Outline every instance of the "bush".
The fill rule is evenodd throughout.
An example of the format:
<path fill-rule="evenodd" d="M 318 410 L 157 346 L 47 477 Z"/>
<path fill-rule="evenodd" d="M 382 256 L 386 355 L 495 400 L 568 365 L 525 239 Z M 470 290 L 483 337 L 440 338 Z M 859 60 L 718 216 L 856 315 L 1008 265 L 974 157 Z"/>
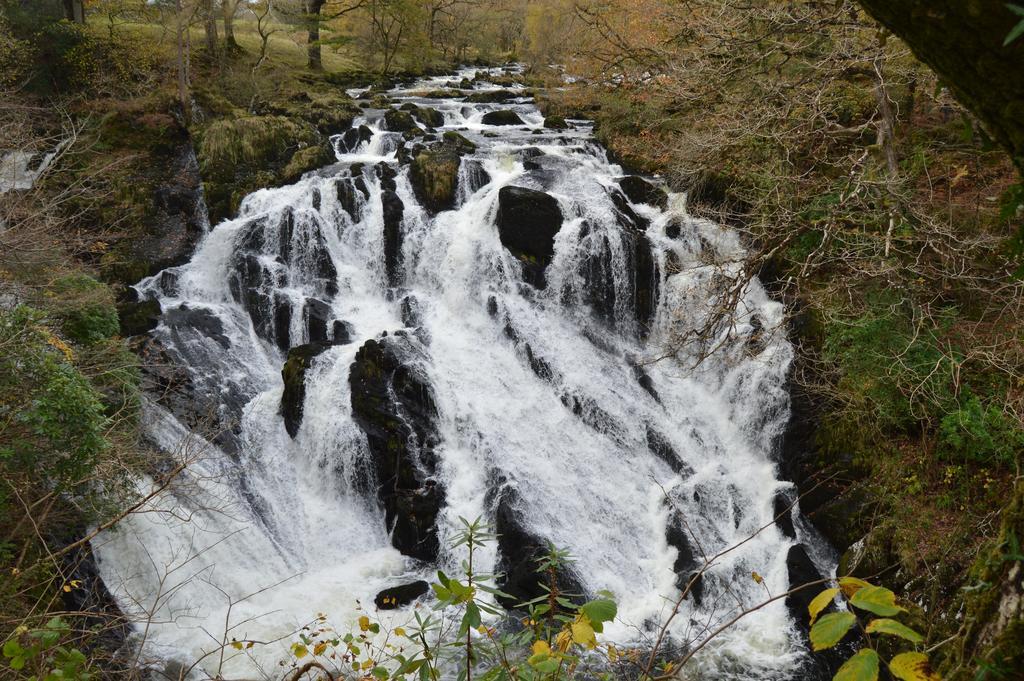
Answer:
<path fill-rule="evenodd" d="M 4 348 L 0 360 L 0 465 L 5 471 L 26 473 L 46 480 L 48 486 L 57 487 L 81 479 L 108 445 L 104 435 L 107 425 L 100 397 L 86 378 L 69 363 L 73 353 L 41 323 L 42 314 L 22 305 L 12 311 L 0 311 L 0 347 Z"/>
<path fill-rule="evenodd" d="M 87 345 L 95 344 L 113 336 L 119 331 L 119 319 L 112 295 L 107 286 L 87 275 L 81 273 L 58 278 L 53 284 L 52 293 L 56 298 L 54 306 L 57 314 L 62 320 L 62 331 L 73 341 Z"/>
<path fill-rule="evenodd" d="M 1024 451 L 1024 432 L 1016 420 L 1007 416 L 994 405 L 984 405 L 975 395 L 969 395 L 962 406 L 943 417 L 939 429 L 939 453 L 947 459 L 973 461 L 981 463 L 999 463 L 1013 466 L 1019 453 Z"/>

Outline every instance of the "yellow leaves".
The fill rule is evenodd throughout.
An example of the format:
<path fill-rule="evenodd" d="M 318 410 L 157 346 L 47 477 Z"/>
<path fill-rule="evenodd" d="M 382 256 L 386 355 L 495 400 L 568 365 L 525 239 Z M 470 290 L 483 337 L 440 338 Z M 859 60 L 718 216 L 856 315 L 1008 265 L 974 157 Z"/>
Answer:
<path fill-rule="evenodd" d="M 582 645 L 589 649 L 595 649 L 597 644 L 595 633 L 589 622 L 584 618 L 576 622 L 571 625 L 572 639 L 575 643 Z"/>
<path fill-rule="evenodd" d="M 859 651 L 842 665 L 834 676 L 833 681 L 877 681 L 879 674 L 879 657 L 874 650 L 866 648 Z"/>
<path fill-rule="evenodd" d="M 927 656 L 917 652 L 908 652 L 895 656 L 889 663 L 889 669 L 893 676 L 903 681 L 940 681 L 941 677 L 931 669 Z"/>
<path fill-rule="evenodd" d="M 882 618 L 873 620 L 868 624 L 865 630 L 868 633 L 880 633 L 900 637 L 912 642 L 916 644 L 924 642 L 924 636 L 895 620 Z"/>
<path fill-rule="evenodd" d="M 242 650 L 243 648 L 243 643 L 239 641 L 235 640 L 232 640 L 230 644 L 231 647 L 237 650 Z"/>
<path fill-rule="evenodd" d="M 314 645 L 313 652 L 314 656 L 318 656 L 322 655 L 325 651 L 327 647 L 327 642 L 319 642 Z"/>
<path fill-rule="evenodd" d="M 360 665 L 360 669 L 365 671 L 369 669 L 374 666 L 374 659 L 368 658 Z"/>
<path fill-rule="evenodd" d="M 531 650 L 534 655 L 546 654 L 550 654 L 551 651 L 550 646 L 545 640 L 539 640 L 532 643 Z"/>
<path fill-rule="evenodd" d="M 861 587 L 871 586 L 871 584 L 859 578 L 848 576 L 838 578 L 839 584 L 845 597 L 848 598 L 852 597 Z"/>
<path fill-rule="evenodd" d="M 81 584 L 81 580 L 71 580 L 63 585 L 62 590 L 66 593 L 70 593 L 74 589 L 80 588 Z"/>
<path fill-rule="evenodd" d="M 46 333 L 46 342 L 51 346 L 60 351 L 68 362 L 74 362 L 74 354 L 70 347 L 63 341 L 52 333 L 47 330 Z"/>
<path fill-rule="evenodd" d="M 365 632 L 370 629 L 370 621 L 368 617 L 364 615 L 359 617 L 358 622 L 360 629 L 360 631 Z"/>
<path fill-rule="evenodd" d="M 810 618 L 810 625 L 814 624 L 818 616 L 828 605 L 832 603 L 835 597 L 840 592 L 840 587 L 827 589 L 818 594 L 811 602 L 808 607 Z"/>
<path fill-rule="evenodd" d="M 895 594 L 890 590 L 879 586 L 866 585 L 857 590 L 850 599 L 850 603 L 859 608 L 884 617 L 895 615 L 905 610 L 895 603 Z"/>
<path fill-rule="evenodd" d="M 850 612 L 841 612 L 825 615 L 812 626 L 809 634 L 813 650 L 818 651 L 830 648 L 840 642 L 849 631 L 856 621 L 856 616 Z"/>
<path fill-rule="evenodd" d="M 402 637 L 406 637 L 406 631 L 401 627 L 396 627 L 394 630 L 394 634 L 397 636 Z"/>
<path fill-rule="evenodd" d="M 296 659 L 301 659 L 308 654 L 308 649 L 304 644 L 296 642 L 292 644 L 291 649 L 292 653 Z"/>
<path fill-rule="evenodd" d="M 757 572 L 753 571 L 751 574 L 753 581 L 758 584 L 762 584 L 764 580 L 762 576 Z"/>
<path fill-rule="evenodd" d="M 614 645 L 609 643 L 606 650 L 608 661 L 613 663 L 617 661 L 620 656 L 618 649 Z"/>

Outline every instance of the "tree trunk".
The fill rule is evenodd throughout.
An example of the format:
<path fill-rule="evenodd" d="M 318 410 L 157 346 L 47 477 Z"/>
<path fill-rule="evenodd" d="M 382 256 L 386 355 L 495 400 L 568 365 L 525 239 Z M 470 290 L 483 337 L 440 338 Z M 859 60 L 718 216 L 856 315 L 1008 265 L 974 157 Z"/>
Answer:
<path fill-rule="evenodd" d="M 63 0 L 65 15 L 66 19 L 75 23 L 85 24 L 85 14 L 83 0 Z"/>
<path fill-rule="evenodd" d="M 216 18 L 215 5 L 214 0 L 204 0 L 203 15 L 205 38 L 205 44 L 208 54 L 212 56 L 217 54 L 218 50 L 218 39 Z"/>
<path fill-rule="evenodd" d="M 234 33 L 234 20 L 238 5 L 238 0 L 223 0 L 222 5 L 222 16 L 224 27 L 224 44 L 227 51 L 235 51 L 239 49 L 238 43 L 236 41 Z"/>
<path fill-rule="evenodd" d="M 182 0 L 176 0 L 175 5 L 176 12 L 177 78 L 179 101 L 182 108 L 182 115 L 186 123 L 190 121 L 189 70 L 189 49 L 186 22 L 182 5 Z"/>
<path fill-rule="evenodd" d="M 1003 41 L 1020 19 L 999 0 L 968 2 L 961 0 L 859 0 L 860 4 L 876 19 L 908 44 L 918 58 L 930 66 L 951 89 L 958 99 L 979 118 L 990 135 L 1009 152 L 1019 172 L 1024 176 L 1024 67 L 1024 36 L 1004 47 Z"/>
<path fill-rule="evenodd" d="M 315 71 L 319 71 L 323 69 L 320 41 L 320 11 L 327 0 L 306 0 L 306 10 L 308 25 L 307 50 L 307 64 L 308 68 Z"/>

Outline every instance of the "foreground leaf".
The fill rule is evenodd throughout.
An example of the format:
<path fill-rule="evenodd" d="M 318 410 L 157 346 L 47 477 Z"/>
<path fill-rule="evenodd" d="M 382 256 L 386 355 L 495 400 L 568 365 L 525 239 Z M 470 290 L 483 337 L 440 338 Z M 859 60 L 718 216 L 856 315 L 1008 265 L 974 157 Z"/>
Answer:
<path fill-rule="evenodd" d="M 922 653 L 914 652 L 908 652 L 895 656 L 889 663 L 889 669 L 893 676 L 904 681 L 940 681 L 941 677 L 931 669 L 927 656 Z"/>
<path fill-rule="evenodd" d="M 584 621 L 579 621 L 571 625 L 572 638 L 575 643 L 583 645 L 589 649 L 596 647 L 596 639 L 594 630 L 588 622 Z"/>
<path fill-rule="evenodd" d="M 832 681 L 877 681 L 879 674 L 879 657 L 875 651 L 866 648 L 859 651 L 842 665 L 834 676 Z"/>
<path fill-rule="evenodd" d="M 586 602 L 580 609 L 592 623 L 598 624 L 611 621 L 616 617 L 617 611 L 617 607 L 614 601 L 607 599 L 600 599 Z M 594 628 L 599 631 L 597 627 Z"/>
<path fill-rule="evenodd" d="M 890 635 L 899 637 L 915 643 L 921 643 L 924 639 L 922 635 L 910 628 L 894 620 L 885 618 L 872 620 L 866 627 L 867 633 L 877 633 Z"/>
<path fill-rule="evenodd" d="M 849 612 L 827 614 L 819 619 L 810 630 L 810 638 L 813 650 L 818 651 L 830 648 L 836 645 L 847 633 L 856 621 L 856 616 Z"/>
<path fill-rule="evenodd" d="M 809 604 L 808 609 L 810 616 L 810 623 L 813 625 L 821 611 L 834 601 L 835 596 L 840 592 L 840 587 L 827 589 L 818 594 Z"/>
<path fill-rule="evenodd" d="M 856 577 L 846 576 L 838 579 L 838 582 L 845 596 L 848 598 L 852 597 L 858 590 L 864 587 L 873 586 L 869 583 Z"/>
<path fill-rule="evenodd" d="M 850 603 L 859 608 L 883 616 L 893 616 L 905 610 L 895 604 L 895 594 L 890 590 L 882 587 L 872 586 L 866 586 L 859 589 L 851 598 Z"/>

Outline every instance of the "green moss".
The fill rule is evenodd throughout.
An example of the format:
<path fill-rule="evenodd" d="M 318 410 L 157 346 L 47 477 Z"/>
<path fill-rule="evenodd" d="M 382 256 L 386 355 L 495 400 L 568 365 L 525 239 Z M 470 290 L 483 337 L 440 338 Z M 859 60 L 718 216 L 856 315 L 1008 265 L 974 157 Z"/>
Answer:
<path fill-rule="evenodd" d="M 286 183 L 296 182 L 304 173 L 326 166 L 336 160 L 334 154 L 322 143 L 317 145 L 298 150 L 292 156 L 290 160 L 281 173 L 281 180 Z"/>

